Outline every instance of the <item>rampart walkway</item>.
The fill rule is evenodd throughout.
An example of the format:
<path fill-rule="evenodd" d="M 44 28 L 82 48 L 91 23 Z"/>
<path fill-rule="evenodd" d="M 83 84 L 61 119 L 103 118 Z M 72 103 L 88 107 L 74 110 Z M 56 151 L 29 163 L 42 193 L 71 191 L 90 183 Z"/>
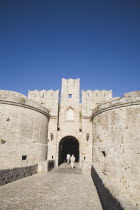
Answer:
<path fill-rule="evenodd" d="M 66 163 L 57 168 L 52 170 L 51 172 L 42 174 L 37 174 L 33 176 L 29 177 L 10 183 L 0 187 L 0 210 L 100 210 L 102 209 L 95 187 L 91 178 L 89 175 L 81 175 L 81 169 L 76 167 L 73 171 L 69 167 Z"/>

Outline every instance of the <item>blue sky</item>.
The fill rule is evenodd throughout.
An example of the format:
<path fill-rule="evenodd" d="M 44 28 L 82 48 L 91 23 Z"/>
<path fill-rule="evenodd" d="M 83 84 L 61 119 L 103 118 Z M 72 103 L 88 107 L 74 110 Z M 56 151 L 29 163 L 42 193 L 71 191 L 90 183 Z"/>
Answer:
<path fill-rule="evenodd" d="M 94 90 L 97 89 L 113 89 L 113 96 L 122 96 L 122 94 L 131 91 L 140 90 L 140 0 L 48 0 L 0 0 L 0 89 L 12 90 L 27 95 L 28 90 L 56 89 L 60 89 L 61 85 L 61 78 L 81 78 L 81 89 L 85 90 L 90 89 Z"/>

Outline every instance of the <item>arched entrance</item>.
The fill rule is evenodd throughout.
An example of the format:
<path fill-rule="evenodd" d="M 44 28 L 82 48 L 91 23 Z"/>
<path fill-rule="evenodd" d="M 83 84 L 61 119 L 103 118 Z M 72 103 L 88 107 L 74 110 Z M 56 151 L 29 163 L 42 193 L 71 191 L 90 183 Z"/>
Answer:
<path fill-rule="evenodd" d="M 77 163 L 79 160 L 79 143 L 77 139 L 75 137 L 71 136 L 67 136 L 63 138 L 62 139 L 59 144 L 59 165 L 65 162 L 66 162 L 66 157 L 68 153 L 71 155 L 73 154 L 75 157 Z"/>

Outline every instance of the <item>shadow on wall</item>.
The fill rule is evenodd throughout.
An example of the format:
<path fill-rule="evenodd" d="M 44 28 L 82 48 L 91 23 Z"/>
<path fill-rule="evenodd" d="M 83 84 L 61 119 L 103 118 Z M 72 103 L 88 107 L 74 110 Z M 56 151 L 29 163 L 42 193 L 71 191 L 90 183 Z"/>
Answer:
<path fill-rule="evenodd" d="M 120 192 L 116 190 L 118 189 L 114 189 L 112 187 L 110 184 L 110 189 L 109 188 L 106 187 L 105 180 L 103 181 L 96 171 L 94 167 L 92 167 L 91 174 L 93 180 L 95 185 L 101 202 L 103 209 L 104 210 L 139 210 L 139 208 L 135 206 L 129 200 L 125 199 L 123 195 L 120 195 Z M 114 197 L 113 193 L 109 190 L 112 188 L 112 191 L 115 192 L 115 196 Z M 121 197 L 122 201 L 122 202 L 119 200 L 115 198 Z"/>
<path fill-rule="evenodd" d="M 8 183 L 15 181 L 19 179 L 24 178 L 28 176 L 31 176 L 37 173 L 38 164 L 34 164 L 36 165 L 29 166 L 18 168 L 8 169 L 4 170 L 0 170 L 0 186 L 1 186 Z"/>

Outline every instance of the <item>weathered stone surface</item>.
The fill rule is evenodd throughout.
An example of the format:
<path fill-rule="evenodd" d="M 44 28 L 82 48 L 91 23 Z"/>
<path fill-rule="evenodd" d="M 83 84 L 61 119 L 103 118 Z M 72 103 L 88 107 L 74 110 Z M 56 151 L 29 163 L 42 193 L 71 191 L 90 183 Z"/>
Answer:
<path fill-rule="evenodd" d="M 31 176 L 37 173 L 37 169 L 38 165 L 36 164 L 37 165 L 28 166 L 20 168 L 16 168 L 4 170 L 0 170 L 0 186 L 6 184 L 17 180 L 28 176 Z"/>
<path fill-rule="evenodd" d="M 124 94 L 124 97 L 140 97 L 140 91 L 136 91 L 132 92 L 129 92 Z"/>
<path fill-rule="evenodd" d="M 0 104 L 6 104 L 18 106 L 34 110 L 40 112 L 49 117 L 48 110 L 48 109 L 40 104 L 35 102 L 36 101 L 29 100 L 29 98 L 24 95 L 21 94 L 13 91 L 1 90 L 0 91 Z"/>
<path fill-rule="evenodd" d="M 110 182 L 115 184 L 119 189 L 121 194 L 125 194 L 128 198 L 134 202 L 140 207 L 140 184 L 138 180 L 140 179 L 140 152 L 139 154 L 140 148 L 139 140 L 140 138 L 140 97 L 125 97 L 120 99 L 114 100 L 101 105 L 94 110 L 93 115 L 93 161 L 98 163 L 101 169 L 105 176 L 109 178 Z"/>
<path fill-rule="evenodd" d="M 28 94 L 28 98 L 42 105 L 43 105 L 43 107 L 48 109 L 51 116 L 57 116 L 58 114 L 58 110 L 59 94 L 59 90 L 53 91 L 55 90 L 48 90 L 50 91 L 43 90 L 41 91 L 36 90 L 32 91 L 29 91 Z"/>
<path fill-rule="evenodd" d="M 120 194 L 120 191 L 118 187 L 114 185 L 113 184 L 110 180 L 106 178 L 102 172 L 97 164 L 93 164 L 92 170 L 91 172 L 92 178 L 96 187 L 100 200 L 104 210 L 139 210 L 139 208 L 140 207 L 136 206 L 135 202 L 132 202 L 130 198 L 129 200 L 124 194 Z"/>
<path fill-rule="evenodd" d="M 38 163 L 47 159 L 47 147 L 48 125 L 49 117 L 47 108 L 46 108 L 39 104 L 30 100 L 22 95 L 15 92 L 9 91 L 0 91 L 0 122 L 1 120 L 0 127 L 0 169 L 5 169 L 21 167 L 33 165 Z"/>

